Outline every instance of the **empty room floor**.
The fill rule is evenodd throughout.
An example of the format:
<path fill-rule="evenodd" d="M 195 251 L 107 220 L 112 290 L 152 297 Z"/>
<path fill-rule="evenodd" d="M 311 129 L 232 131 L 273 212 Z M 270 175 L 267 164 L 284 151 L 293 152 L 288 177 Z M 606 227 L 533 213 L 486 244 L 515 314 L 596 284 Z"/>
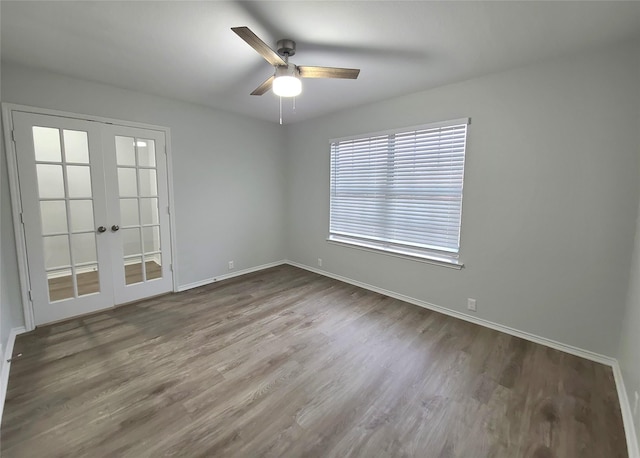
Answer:
<path fill-rule="evenodd" d="M 1 449 L 3 457 L 123 456 L 332 457 L 627 457 L 621 414 L 611 368 L 287 265 L 282 266 L 42 328 L 17 338 L 13 354 L 23 353 L 12 365 L 2 424 Z"/>

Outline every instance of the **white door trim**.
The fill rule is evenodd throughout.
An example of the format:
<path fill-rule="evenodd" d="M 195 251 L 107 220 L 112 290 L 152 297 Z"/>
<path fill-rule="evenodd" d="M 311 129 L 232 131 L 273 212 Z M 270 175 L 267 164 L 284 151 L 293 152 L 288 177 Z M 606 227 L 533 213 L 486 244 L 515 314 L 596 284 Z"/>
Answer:
<path fill-rule="evenodd" d="M 13 136 L 14 129 L 12 116 L 13 112 L 23 112 L 37 114 L 49 115 L 116 125 L 160 131 L 165 135 L 166 142 L 167 174 L 169 198 L 170 247 L 173 271 L 173 291 L 178 292 L 177 264 L 174 216 L 175 212 L 173 194 L 173 175 L 171 153 L 170 131 L 168 127 L 104 117 L 41 108 L 11 103 L 2 103 L 2 118 L 11 200 L 20 284 L 26 330 L 31 332 L 35 327 L 33 305 L 28 294 L 31 288 L 28 271 L 26 241 L 21 216 L 22 212 L 17 161 L 17 153 Z"/>

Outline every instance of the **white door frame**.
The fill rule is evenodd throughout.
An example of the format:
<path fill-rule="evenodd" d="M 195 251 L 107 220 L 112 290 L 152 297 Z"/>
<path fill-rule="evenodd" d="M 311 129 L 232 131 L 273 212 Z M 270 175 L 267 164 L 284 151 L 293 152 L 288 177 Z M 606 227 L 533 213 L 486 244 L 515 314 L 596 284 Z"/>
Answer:
<path fill-rule="evenodd" d="M 29 293 L 31 289 L 28 270 L 26 242 L 21 216 L 22 215 L 21 198 L 19 184 L 16 146 L 13 137 L 13 112 L 22 112 L 63 117 L 116 125 L 160 131 L 164 134 L 166 143 L 167 173 L 169 198 L 170 248 L 172 260 L 173 291 L 178 292 L 177 260 L 176 251 L 173 188 L 173 176 L 170 129 L 166 127 L 97 116 L 40 108 L 10 103 L 2 103 L 2 117 L 9 182 L 16 248 L 25 325 L 27 331 L 35 330 L 35 324 L 33 308 Z"/>

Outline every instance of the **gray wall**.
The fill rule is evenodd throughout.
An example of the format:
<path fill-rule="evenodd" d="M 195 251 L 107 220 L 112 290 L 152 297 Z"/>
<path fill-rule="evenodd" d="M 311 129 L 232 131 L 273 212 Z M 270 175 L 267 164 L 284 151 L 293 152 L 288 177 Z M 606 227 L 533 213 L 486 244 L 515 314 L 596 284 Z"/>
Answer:
<path fill-rule="evenodd" d="M 228 273 L 227 261 L 235 260 L 235 271 L 281 260 L 284 252 L 285 192 L 285 168 L 281 127 L 276 124 L 220 112 L 203 107 L 39 71 L 2 62 L 2 101 L 165 126 L 171 129 L 178 269 L 177 274 L 180 286 Z M 2 328 L 13 310 L 21 311 L 15 254 L 8 257 L 6 248 L 15 252 L 7 180 L 2 179 L 1 238 L 3 250 Z M 9 327 L 21 326 L 22 322 L 7 322 Z M 3 153 L 2 160 L 4 168 L 6 159 Z"/>
<path fill-rule="evenodd" d="M 628 399 L 632 409 L 635 401 L 635 392 L 640 393 L 640 213 L 637 221 L 632 265 L 626 304 L 623 316 L 619 347 L 617 357 L 622 372 Z M 638 142 L 637 153 L 640 157 L 640 105 L 637 114 L 637 126 Z M 640 441 L 640 414 L 634 418 L 636 435 Z M 635 57 L 638 66 L 640 66 L 640 52 Z M 640 93 L 640 87 L 636 90 Z"/>
<path fill-rule="evenodd" d="M 636 43 L 526 67 L 366 106 L 288 127 L 288 259 L 316 268 L 318 258 L 323 258 L 323 270 L 461 312 L 466 312 L 466 298 L 477 298 L 477 317 L 605 355 L 615 356 L 629 274 L 638 202 L 638 156 L 637 117 L 640 74 L 633 58 L 640 50 Z M 471 116 L 466 164 L 461 239 L 461 258 L 467 267 L 460 271 L 327 243 L 329 186 L 329 139 L 355 134 Z"/>
<path fill-rule="evenodd" d="M 640 349 L 640 221 L 638 221 L 638 231 L 636 235 L 634 254 L 627 302 L 620 337 L 620 347 L 617 355 L 625 384 L 628 399 L 632 409 L 634 402 L 634 392 L 640 392 L 640 357 L 639 353 Z M 636 416 L 635 421 L 636 435 L 640 439 L 640 422 Z"/>

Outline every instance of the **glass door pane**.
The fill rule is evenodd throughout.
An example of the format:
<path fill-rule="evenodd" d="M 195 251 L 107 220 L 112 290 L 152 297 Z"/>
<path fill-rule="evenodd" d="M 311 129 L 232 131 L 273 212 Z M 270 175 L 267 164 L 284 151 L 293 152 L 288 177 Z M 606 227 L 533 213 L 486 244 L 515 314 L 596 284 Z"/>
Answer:
<path fill-rule="evenodd" d="M 117 172 L 120 217 L 123 254 L 121 261 L 124 267 L 124 284 L 129 285 L 143 283 L 162 278 L 162 262 L 160 238 L 160 225 L 158 215 L 158 188 L 156 152 L 156 144 L 154 139 L 131 136 L 116 135 L 115 140 L 115 152 Z"/>
<path fill-rule="evenodd" d="M 35 159 L 45 267 L 48 282 L 49 302 L 55 302 L 100 292 L 96 244 L 95 217 L 93 213 L 92 178 L 89 164 L 88 135 L 87 131 L 38 126 L 33 126 L 32 131 Z"/>

